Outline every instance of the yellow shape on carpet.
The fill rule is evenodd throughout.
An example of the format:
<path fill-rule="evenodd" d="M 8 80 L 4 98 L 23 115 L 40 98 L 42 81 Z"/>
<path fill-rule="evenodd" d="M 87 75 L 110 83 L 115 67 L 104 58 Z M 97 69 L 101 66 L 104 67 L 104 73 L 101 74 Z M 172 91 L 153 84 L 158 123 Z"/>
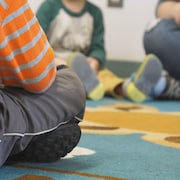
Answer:
<path fill-rule="evenodd" d="M 101 106 L 93 108 L 88 107 L 86 108 L 85 117 L 84 116 L 85 121 L 81 125 L 83 132 L 98 134 L 123 134 L 142 133 L 142 139 L 155 143 L 176 148 L 180 148 L 180 113 L 168 113 L 158 112 L 157 108 L 152 107 L 139 105 L 135 104 L 127 104 L 121 103 L 108 106 Z"/>

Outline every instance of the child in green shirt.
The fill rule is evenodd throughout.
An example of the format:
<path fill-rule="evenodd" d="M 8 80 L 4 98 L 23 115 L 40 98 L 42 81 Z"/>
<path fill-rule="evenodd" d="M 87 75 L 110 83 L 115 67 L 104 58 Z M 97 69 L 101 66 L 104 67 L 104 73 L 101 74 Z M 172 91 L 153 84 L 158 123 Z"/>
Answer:
<path fill-rule="evenodd" d="M 42 27 L 47 35 L 49 41 L 55 52 L 57 59 L 56 63 L 59 64 L 60 61 L 63 61 L 73 68 L 83 82 L 88 98 L 94 100 L 98 100 L 102 98 L 105 93 L 109 93 L 114 96 L 120 96 L 119 92 L 115 93 L 115 89 L 122 83 L 122 79 L 117 77 L 106 69 L 102 71 L 101 70 L 104 66 L 106 59 L 106 54 L 104 44 L 104 25 L 103 16 L 101 10 L 95 5 L 85 0 L 47 0 L 43 3 L 42 3 L 37 13 L 37 17 Z M 107 79 L 107 75 L 111 75 L 109 79 Z M 106 75 L 106 79 L 104 78 Z"/>

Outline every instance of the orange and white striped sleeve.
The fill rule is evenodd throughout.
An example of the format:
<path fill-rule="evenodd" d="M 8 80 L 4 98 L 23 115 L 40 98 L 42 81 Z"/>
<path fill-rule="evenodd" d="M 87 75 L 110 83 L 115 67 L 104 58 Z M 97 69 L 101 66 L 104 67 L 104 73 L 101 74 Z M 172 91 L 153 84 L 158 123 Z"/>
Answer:
<path fill-rule="evenodd" d="M 22 87 L 27 90 L 34 93 L 40 93 L 45 91 L 51 85 L 55 78 L 56 74 L 56 68 L 54 58 L 54 53 L 47 40 L 46 36 L 43 31 L 38 22 L 27 1 L 28 0 L 18 0 L 14 1 L 10 0 L 0 0 L 0 78 L 5 86 L 15 86 Z"/>

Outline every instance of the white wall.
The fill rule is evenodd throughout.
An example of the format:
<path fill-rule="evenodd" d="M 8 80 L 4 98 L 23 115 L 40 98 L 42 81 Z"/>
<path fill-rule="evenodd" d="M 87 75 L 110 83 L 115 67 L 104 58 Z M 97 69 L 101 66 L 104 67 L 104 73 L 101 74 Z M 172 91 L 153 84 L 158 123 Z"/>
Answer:
<path fill-rule="evenodd" d="M 35 13 L 36 11 L 37 10 L 39 6 L 44 0 L 28 0 L 29 3 L 34 11 Z"/>
<path fill-rule="evenodd" d="M 119 59 L 128 60 L 141 61 L 144 57 L 144 51 L 142 42 L 143 34 L 146 25 L 148 21 L 154 18 L 154 12 L 157 0 L 124 0 L 123 8 L 110 8 L 107 6 L 108 2 L 107 0 L 89 0 L 99 6 L 103 10 L 105 25 L 106 36 L 105 37 L 105 44 L 107 51 L 107 55 L 108 59 Z M 33 10 L 36 11 L 38 7 L 43 0 L 29 0 L 30 5 L 31 5 Z"/>

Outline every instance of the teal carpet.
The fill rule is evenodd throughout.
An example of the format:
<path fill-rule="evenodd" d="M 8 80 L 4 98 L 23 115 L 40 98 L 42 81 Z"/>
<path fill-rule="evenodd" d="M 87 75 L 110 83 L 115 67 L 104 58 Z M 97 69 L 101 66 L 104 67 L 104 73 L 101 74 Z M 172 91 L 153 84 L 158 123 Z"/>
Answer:
<path fill-rule="evenodd" d="M 170 119 L 166 119 L 166 123 L 164 124 L 158 119 L 153 119 L 155 124 L 157 123 L 161 132 L 157 132 L 152 129 L 148 131 L 144 130 L 124 128 L 121 124 L 125 122 L 119 121 L 119 126 L 117 126 L 117 122 L 114 122 L 113 114 L 119 111 L 124 114 L 117 114 L 120 120 L 127 115 L 132 112 L 132 108 L 127 110 L 127 104 L 131 103 L 125 100 L 117 100 L 110 98 L 105 98 L 101 101 L 97 102 L 87 101 L 87 111 L 91 113 L 85 116 L 85 121 L 82 125 L 82 137 L 78 145 L 70 155 L 71 156 L 54 163 L 45 163 L 41 164 L 35 163 L 23 163 L 19 162 L 3 166 L 0 170 L 0 176 L 2 180 L 59 180 L 109 180 L 127 179 L 136 180 L 180 180 L 180 107 L 179 102 L 173 101 L 170 102 L 166 101 L 149 101 L 145 103 L 136 105 L 137 106 L 154 107 L 161 115 L 169 114 Z M 101 111 L 103 106 L 108 108 L 119 103 L 124 104 L 126 108 L 117 109 L 111 112 L 112 116 L 109 120 L 109 122 L 102 123 L 102 119 L 96 122 L 93 121 L 97 118 L 98 107 Z M 166 138 L 167 144 L 159 140 L 156 142 L 155 136 L 160 137 L 165 136 L 170 138 Z M 154 137 L 152 141 L 142 138 L 147 135 Z M 172 131 L 166 132 L 164 126 L 168 126 Z M 173 127 L 177 132 L 173 134 Z M 137 116 L 140 113 L 138 108 Z M 138 119 L 134 123 L 138 123 Z M 143 110 L 143 113 L 148 113 Z M 105 110 L 103 114 L 107 113 Z M 144 122 L 148 120 L 145 118 Z"/>

